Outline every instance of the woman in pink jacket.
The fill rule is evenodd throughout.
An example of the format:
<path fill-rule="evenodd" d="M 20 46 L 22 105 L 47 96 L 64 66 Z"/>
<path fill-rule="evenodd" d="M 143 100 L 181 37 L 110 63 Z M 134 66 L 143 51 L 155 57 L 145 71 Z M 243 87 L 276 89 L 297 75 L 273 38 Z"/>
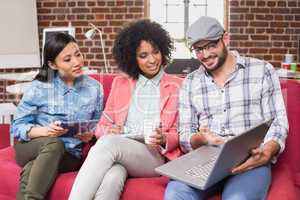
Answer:
<path fill-rule="evenodd" d="M 113 200 L 119 200 L 127 176 L 136 177 L 146 177 L 159 176 L 155 173 L 154 169 L 167 161 L 175 158 L 181 154 L 178 145 L 177 123 L 178 109 L 178 93 L 181 82 L 179 78 L 169 75 L 164 72 L 163 68 L 169 61 L 173 44 L 168 33 L 158 24 L 149 20 L 141 20 L 127 26 L 117 35 L 113 49 L 113 55 L 119 67 L 126 75 L 121 75 L 115 78 L 113 82 L 111 91 L 107 101 L 106 106 L 99 123 L 95 134 L 99 139 L 90 151 L 86 160 L 80 170 L 77 176 L 70 195 L 69 199 L 74 200 L 90 199 Z"/>

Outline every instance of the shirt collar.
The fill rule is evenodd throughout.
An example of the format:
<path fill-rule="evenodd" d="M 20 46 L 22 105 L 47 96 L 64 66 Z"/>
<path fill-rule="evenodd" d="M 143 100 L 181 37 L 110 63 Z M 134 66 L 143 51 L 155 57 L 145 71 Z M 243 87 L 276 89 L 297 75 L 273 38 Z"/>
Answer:
<path fill-rule="evenodd" d="M 233 73 L 239 70 L 240 69 L 242 69 L 246 67 L 247 65 L 245 57 L 240 56 L 240 54 L 236 51 L 231 51 L 229 52 L 233 54 L 232 55 L 236 58 L 236 62 L 235 69 Z M 202 69 L 207 77 L 210 77 L 211 76 L 207 70 L 206 70 L 204 66 L 203 65 Z"/>
<path fill-rule="evenodd" d="M 240 54 L 236 51 L 230 51 L 232 54 L 236 59 L 236 68 L 238 69 L 245 68 L 247 66 L 247 62 L 245 58 L 245 57 L 240 56 Z"/>
<path fill-rule="evenodd" d="M 58 75 L 60 74 L 56 74 L 53 81 L 54 81 L 54 83 L 58 85 L 58 87 L 62 89 L 64 94 L 65 94 L 71 90 L 78 91 L 82 84 L 82 82 L 83 76 L 81 76 L 75 79 L 74 86 L 72 87 L 67 86 L 60 76 Z"/>
<path fill-rule="evenodd" d="M 145 86 L 148 82 L 149 84 L 149 81 L 153 84 L 157 86 L 158 86 L 164 73 L 163 67 L 162 66 L 158 74 L 153 77 L 154 78 L 149 79 L 144 76 L 141 74 L 140 73 L 138 79 L 137 84 L 139 84 L 143 86 Z"/>

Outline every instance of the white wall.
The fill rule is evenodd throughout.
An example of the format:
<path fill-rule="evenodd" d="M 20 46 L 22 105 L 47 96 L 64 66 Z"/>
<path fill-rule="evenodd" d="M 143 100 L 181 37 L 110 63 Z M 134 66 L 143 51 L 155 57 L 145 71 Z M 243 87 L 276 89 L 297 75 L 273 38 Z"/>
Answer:
<path fill-rule="evenodd" d="M 39 40 L 38 35 L 37 13 L 36 4 L 36 0 L 0 0 L 0 25 L 1 29 L 0 36 L 0 68 L 39 67 L 40 65 Z"/>

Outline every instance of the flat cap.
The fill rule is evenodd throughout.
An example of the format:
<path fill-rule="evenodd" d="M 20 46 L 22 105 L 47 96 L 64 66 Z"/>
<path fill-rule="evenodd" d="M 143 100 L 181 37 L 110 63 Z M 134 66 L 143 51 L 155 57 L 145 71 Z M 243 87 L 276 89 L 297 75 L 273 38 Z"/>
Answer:
<path fill-rule="evenodd" d="M 201 40 L 216 40 L 220 38 L 221 38 L 225 31 L 222 25 L 214 18 L 206 16 L 202 16 L 192 24 L 191 24 L 186 33 L 186 38 L 189 45 L 190 46 Z"/>

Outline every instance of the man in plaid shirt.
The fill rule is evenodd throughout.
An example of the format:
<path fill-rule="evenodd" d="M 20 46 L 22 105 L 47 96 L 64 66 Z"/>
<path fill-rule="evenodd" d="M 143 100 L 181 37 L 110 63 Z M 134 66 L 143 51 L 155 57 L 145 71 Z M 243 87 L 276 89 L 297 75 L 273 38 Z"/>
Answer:
<path fill-rule="evenodd" d="M 184 152 L 188 152 L 203 145 L 224 143 L 227 137 L 236 135 L 262 122 L 272 118 L 274 119 L 261 146 L 252 150 L 251 155 L 246 161 L 232 170 L 232 176 L 209 189 L 204 191 L 193 188 L 179 181 L 171 181 L 168 185 L 165 195 L 165 200 L 196 200 L 207 198 L 223 187 L 222 199 L 231 200 L 258 199 L 265 199 L 271 182 L 271 162 L 275 162 L 276 156 L 284 150 L 288 129 L 288 123 L 283 99 L 278 78 L 272 65 L 265 61 L 241 56 L 236 52 L 228 51 L 229 35 L 215 18 L 208 17 L 201 17 L 190 26 L 187 32 L 187 38 L 192 50 L 202 64 L 198 69 L 187 76 L 182 85 L 179 110 L 180 120 L 179 128 L 180 136 L 180 144 Z"/>

